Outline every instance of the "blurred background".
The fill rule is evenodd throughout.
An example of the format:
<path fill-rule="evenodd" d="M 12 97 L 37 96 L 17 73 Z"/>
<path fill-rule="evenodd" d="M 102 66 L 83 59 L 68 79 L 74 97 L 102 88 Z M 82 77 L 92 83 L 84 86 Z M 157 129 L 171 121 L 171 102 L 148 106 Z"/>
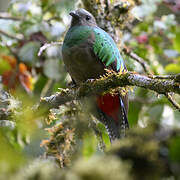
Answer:
<path fill-rule="evenodd" d="M 74 102 L 63 106 L 58 109 L 52 109 L 50 113 L 43 116 L 36 116 L 32 110 L 39 101 L 40 97 L 48 96 L 58 91 L 58 88 L 66 88 L 68 84 L 71 80 L 64 68 L 61 56 L 61 45 L 54 45 L 49 47 L 38 56 L 39 49 L 46 43 L 57 42 L 63 42 L 64 36 L 68 28 L 71 19 L 68 12 L 84 5 L 80 0 L 0 0 L 0 178 L 4 179 L 11 178 L 15 173 L 18 179 L 29 178 L 35 179 L 36 172 L 42 172 L 36 179 L 45 179 L 44 171 L 50 169 L 47 174 L 56 174 L 57 167 L 49 161 L 45 164 L 41 165 L 41 158 L 50 153 L 52 159 L 58 160 L 61 166 L 66 166 L 72 154 L 76 154 L 76 158 L 73 157 L 75 164 L 73 167 L 72 177 L 83 179 L 77 169 L 81 169 L 75 159 L 80 156 L 87 158 L 93 157 L 98 154 L 98 158 L 92 159 L 89 166 L 101 162 L 105 159 L 99 160 L 100 154 L 104 154 L 98 149 L 99 140 L 85 126 L 90 118 L 78 102 Z M 113 0 L 110 5 L 125 3 L 133 4 L 127 12 L 131 18 L 124 21 L 124 27 L 119 29 L 122 35 L 120 41 L 119 47 L 124 44 L 145 60 L 148 65 L 151 72 L 156 75 L 176 74 L 180 72 L 180 1 L 176 0 L 142 0 L 136 1 L 126 0 Z M 131 129 L 146 129 L 154 123 L 158 126 L 166 130 L 166 135 L 175 129 L 178 131 L 180 127 L 180 112 L 174 108 L 166 98 L 166 97 L 145 89 L 134 87 L 133 91 L 129 92 L 129 112 L 128 117 Z M 180 142 L 179 135 L 172 140 L 167 140 L 168 147 L 161 149 L 167 156 L 168 161 L 173 162 L 170 169 L 171 173 L 167 175 L 167 179 L 172 179 L 178 176 L 178 172 L 180 156 L 178 150 L 180 147 Z M 120 47 L 120 51 L 125 61 L 129 71 L 135 71 L 141 74 L 145 74 L 140 64 L 123 53 Z M 66 122 L 76 121 L 79 122 L 72 125 L 77 129 L 84 128 L 85 135 L 76 138 L 72 126 Z M 98 125 L 103 134 L 104 146 L 110 149 L 110 144 L 103 125 Z M 32 162 L 34 168 L 26 169 L 28 175 L 25 177 L 21 171 L 22 167 L 27 165 Z M 116 166 L 123 169 L 126 166 L 118 161 Z M 173 98 L 180 104 L 180 97 L 174 94 Z M 64 171 L 55 178 L 65 178 Z M 57 138 L 58 131 L 65 140 Z M 92 1 L 92 6 L 98 4 L 100 1 Z M 123 178 L 131 179 L 126 173 Z M 78 145 L 78 147 L 71 149 L 74 144 Z M 56 128 L 63 123 L 63 128 Z M 44 147 L 39 147 L 41 142 Z M 112 179 L 120 178 L 111 176 Z M 79 143 L 74 143 L 75 139 Z M 116 158 L 113 162 L 111 163 L 116 163 Z M 61 146 L 61 150 L 57 149 Z M 52 170 L 55 166 L 56 170 Z"/>
<path fill-rule="evenodd" d="M 2 0 L 0 3 L 0 11 L 2 12 L 6 12 L 8 8 L 8 6 L 10 2 L 9 0 L 8 1 Z"/>

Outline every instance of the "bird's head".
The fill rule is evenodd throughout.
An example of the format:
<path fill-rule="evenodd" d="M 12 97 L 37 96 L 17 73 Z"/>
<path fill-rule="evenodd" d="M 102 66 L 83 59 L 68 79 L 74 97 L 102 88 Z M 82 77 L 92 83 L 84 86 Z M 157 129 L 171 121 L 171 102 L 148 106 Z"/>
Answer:
<path fill-rule="evenodd" d="M 72 11 L 69 13 L 72 17 L 71 26 L 80 25 L 95 26 L 96 26 L 96 21 L 92 14 L 87 11 L 84 9 L 77 9 L 79 10 Z"/>

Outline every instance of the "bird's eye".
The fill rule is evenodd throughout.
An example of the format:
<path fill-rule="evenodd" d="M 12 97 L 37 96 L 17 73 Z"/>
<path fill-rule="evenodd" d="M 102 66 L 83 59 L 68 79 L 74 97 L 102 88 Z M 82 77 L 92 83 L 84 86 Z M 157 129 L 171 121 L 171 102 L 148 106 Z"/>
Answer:
<path fill-rule="evenodd" d="M 90 16 L 86 16 L 86 20 L 88 21 L 92 18 Z"/>

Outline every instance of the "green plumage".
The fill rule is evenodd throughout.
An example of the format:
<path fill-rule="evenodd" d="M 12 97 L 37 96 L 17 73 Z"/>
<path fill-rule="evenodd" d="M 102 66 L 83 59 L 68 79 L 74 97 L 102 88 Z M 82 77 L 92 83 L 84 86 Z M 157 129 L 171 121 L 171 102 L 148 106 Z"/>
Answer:
<path fill-rule="evenodd" d="M 121 57 L 118 49 L 112 38 L 106 32 L 101 29 L 97 27 L 89 26 L 75 26 L 71 28 L 67 34 L 66 39 L 65 37 L 63 48 L 70 48 L 74 46 L 78 45 L 86 41 L 91 35 L 94 37 L 93 50 L 94 52 L 103 63 L 105 63 L 106 66 L 108 66 L 114 62 L 116 61 L 116 70 L 118 71 L 122 65 L 122 68 L 124 68 L 124 63 L 122 57 Z"/>
<path fill-rule="evenodd" d="M 78 26 L 80 27 L 75 26 L 71 28 L 68 32 L 64 40 L 63 48 L 70 48 L 76 45 L 78 45 L 82 43 L 87 40 L 90 35 L 92 30 L 86 26 Z"/>

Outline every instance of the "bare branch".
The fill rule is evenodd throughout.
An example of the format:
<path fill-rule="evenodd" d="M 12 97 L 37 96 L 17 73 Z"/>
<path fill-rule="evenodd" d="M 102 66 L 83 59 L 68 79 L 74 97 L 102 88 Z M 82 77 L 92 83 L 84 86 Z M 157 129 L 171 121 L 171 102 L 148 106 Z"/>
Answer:
<path fill-rule="evenodd" d="M 159 94 L 166 94 L 170 92 L 174 92 L 175 93 L 180 94 L 180 83 L 176 82 L 173 80 L 164 80 L 156 79 L 143 75 L 138 74 L 133 72 L 127 72 L 122 74 L 113 72 L 115 73 L 108 74 L 107 76 L 106 76 L 99 79 L 95 80 L 92 82 L 87 82 L 83 84 L 79 87 L 78 88 L 62 90 L 61 92 L 56 94 L 49 97 L 45 97 L 41 99 L 41 102 L 46 104 L 50 106 L 51 107 L 57 107 L 69 101 L 76 100 L 86 96 L 94 95 L 95 94 L 99 94 L 106 91 L 120 87 L 131 86 L 136 86 L 155 91 Z M 175 75 L 174 78 L 176 77 Z"/>
<path fill-rule="evenodd" d="M 124 47 L 123 52 L 135 60 L 139 63 L 140 63 L 146 73 L 150 75 L 148 77 L 155 79 L 165 79 L 163 80 L 168 79 L 176 81 L 174 82 L 179 82 L 180 84 L 180 73 L 176 75 L 163 75 L 165 76 L 157 75 L 155 76 L 151 73 L 147 64 L 144 60 L 145 59 L 143 59 L 133 52 L 131 51 L 126 47 Z M 165 93 L 165 95 L 170 102 L 176 109 L 180 111 L 180 106 L 172 97 L 169 93 Z"/>
<path fill-rule="evenodd" d="M 173 98 L 170 94 L 171 93 L 166 93 L 165 95 L 167 98 L 176 109 L 180 111 L 180 106 Z"/>
<path fill-rule="evenodd" d="M 169 79 L 173 80 L 177 82 L 180 82 L 180 73 L 179 73 L 175 75 L 163 75 L 165 76 L 158 75 L 154 76 L 153 75 L 151 76 L 150 74 L 150 78 L 151 77 L 155 79 Z"/>
<path fill-rule="evenodd" d="M 38 56 L 41 56 L 42 52 L 48 48 L 49 47 L 53 46 L 62 45 L 62 42 L 50 42 L 52 43 L 47 43 L 45 44 L 39 49 Z"/>
<path fill-rule="evenodd" d="M 144 72 L 145 72 L 150 75 L 151 74 L 152 74 L 150 71 L 148 66 L 146 62 L 144 61 L 146 60 L 144 60 L 136 54 L 126 47 L 124 47 L 123 50 L 124 53 L 129 56 L 135 60 L 139 63 L 140 63 L 144 70 Z"/>
<path fill-rule="evenodd" d="M 20 41 L 24 38 L 22 38 L 8 34 L 8 33 L 1 30 L 0 29 L 0 34 L 1 34 L 9 38 L 14 39 L 18 41 Z"/>
<path fill-rule="evenodd" d="M 0 19 L 9 20 L 17 21 L 21 21 L 23 19 L 15 17 L 4 16 L 0 16 Z"/>

